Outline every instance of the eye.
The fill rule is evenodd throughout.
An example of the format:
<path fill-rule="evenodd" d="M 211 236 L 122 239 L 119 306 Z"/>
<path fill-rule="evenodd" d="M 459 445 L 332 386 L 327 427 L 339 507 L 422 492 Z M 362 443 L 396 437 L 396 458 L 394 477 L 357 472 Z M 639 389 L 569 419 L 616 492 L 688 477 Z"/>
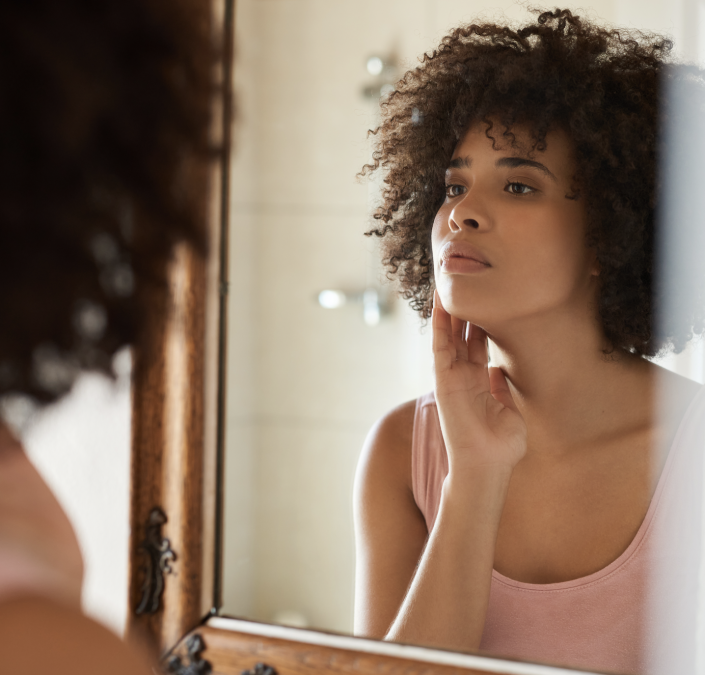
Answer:
<path fill-rule="evenodd" d="M 463 194 L 467 190 L 464 186 L 456 184 L 447 184 L 445 190 L 446 196 L 450 198 L 454 198 L 459 196 Z"/>
<path fill-rule="evenodd" d="M 506 185 L 505 190 L 511 194 L 520 196 L 534 193 L 536 190 L 528 185 L 518 182 L 510 182 Z"/>

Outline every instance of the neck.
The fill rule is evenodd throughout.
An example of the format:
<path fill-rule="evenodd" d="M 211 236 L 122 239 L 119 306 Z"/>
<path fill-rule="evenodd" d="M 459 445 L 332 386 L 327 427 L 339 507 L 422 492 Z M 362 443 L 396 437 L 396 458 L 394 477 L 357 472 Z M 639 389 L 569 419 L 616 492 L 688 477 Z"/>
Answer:
<path fill-rule="evenodd" d="M 620 350 L 606 356 L 604 352 L 608 345 L 598 322 L 586 310 L 581 314 L 564 311 L 551 317 L 527 317 L 488 332 L 491 341 L 490 352 L 492 365 L 501 367 L 507 377 L 517 405 L 527 423 L 531 444 L 547 452 L 566 452 L 573 446 L 625 428 L 636 427 L 644 423 L 644 411 L 649 410 L 653 389 L 651 366 L 648 362 Z"/>

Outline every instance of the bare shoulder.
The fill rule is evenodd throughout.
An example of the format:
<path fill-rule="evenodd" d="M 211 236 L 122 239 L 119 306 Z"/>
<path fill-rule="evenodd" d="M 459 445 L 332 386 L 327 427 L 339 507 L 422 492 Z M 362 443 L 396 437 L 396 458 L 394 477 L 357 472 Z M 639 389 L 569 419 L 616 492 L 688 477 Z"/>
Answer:
<path fill-rule="evenodd" d="M 38 596 L 18 597 L 0 602 L 0 631 L 3 638 L 3 671 L 15 675 L 35 675 L 39 673 L 51 673 L 55 675 L 126 675 L 149 675 L 151 671 L 147 659 L 105 628 L 84 616 L 77 610 Z"/>
<path fill-rule="evenodd" d="M 378 420 L 369 431 L 365 442 L 360 460 L 359 472 L 368 469 L 374 469 L 375 474 L 408 478 L 408 485 L 411 485 L 411 452 L 416 400 L 411 400 L 400 405 L 391 410 Z"/>
<path fill-rule="evenodd" d="M 370 431 L 370 435 L 377 439 L 400 446 L 410 446 L 412 440 L 414 419 L 417 401 L 416 399 L 406 402 L 396 407 L 387 413 L 377 421 Z"/>
<path fill-rule="evenodd" d="M 699 383 L 682 376 L 656 364 L 649 364 L 651 379 L 651 394 L 648 400 L 648 415 L 651 420 L 652 427 L 657 433 L 660 461 L 661 467 L 665 462 L 673 442 L 691 404 L 704 387 Z"/>
<path fill-rule="evenodd" d="M 425 523 L 422 531 L 415 527 L 409 528 L 409 520 L 419 523 L 424 522 L 414 498 L 412 483 L 412 441 L 416 401 L 412 400 L 394 408 L 377 421 L 368 434 L 359 461 L 355 478 L 353 508 L 357 533 L 365 537 L 381 531 L 391 532 L 400 527 L 402 532 L 417 530 L 425 537 Z"/>
<path fill-rule="evenodd" d="M 658 405 L 666 405 L 666 410 L 677 418 L 682 416 L 698 393 L 702 390 L 703 386 L 699 383 L 655 364 L 650 364 L 654 379 L 659 391 Z"/>
<path fill-rule="evenodd" d="M 356 476 L 353 505 L 356 545 L 355 634 L 380 639 L 384 637 L 398 612 L 419 560 L 428 534 L 424 518 L 415 501 L 412 486 L 411 452 L 416 401 L 410 401 L 393 409 L 377 421 L 368 434 L 360 459 Z"/>

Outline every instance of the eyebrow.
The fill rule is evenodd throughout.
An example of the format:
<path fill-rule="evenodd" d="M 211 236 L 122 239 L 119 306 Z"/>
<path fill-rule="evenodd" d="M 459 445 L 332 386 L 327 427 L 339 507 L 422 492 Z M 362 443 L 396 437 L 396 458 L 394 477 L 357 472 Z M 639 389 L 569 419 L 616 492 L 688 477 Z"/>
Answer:
<path fill-rule="evenodd" d="M 451 160 L 449 164 L 449 168 L 470 168 L 472 161 L 469 157 L 458 157 Z"/>
<path fill-rule="evenodd" d="M 557 182 L 555 175 L 542 163 L 522 157 L 502 157 L 496 161 L 495 166 L 511 168 L 526 167 L 537 169 L 553 180 Z M 464 157 L 458 157 L 451 160 L 449 164 L 449 168 L 470 168 L 473 160 L 468 156 Z"/>

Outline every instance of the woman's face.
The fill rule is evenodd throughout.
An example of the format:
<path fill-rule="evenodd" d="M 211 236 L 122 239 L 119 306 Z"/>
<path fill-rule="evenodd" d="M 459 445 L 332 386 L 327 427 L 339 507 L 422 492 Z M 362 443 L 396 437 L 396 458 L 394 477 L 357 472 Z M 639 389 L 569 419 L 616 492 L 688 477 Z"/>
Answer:
<path fill-rule="evenodd" d="M 547 135 L 545 152 L 532 151 L 528 134 L 515 129 L 517 148 L 498 139 L 496 150 L 484 133 L 485 125 L 473 126 L 456 148 L 446 173 L 446 197 L 434 220 L 432 242 L 436 285 L 445 308 L 453 315 L 481 326 L 491 333 L 518 319 L 562 313 L 580 307 L 584 310 L 595 296 L 597 271 L 593 253 L 585 245 L 585 210 L 583 200 L 566 198 L 571 192 L 571 182 L 575 169 L 570 140 L 564 132 L 554 131 Z"/>

